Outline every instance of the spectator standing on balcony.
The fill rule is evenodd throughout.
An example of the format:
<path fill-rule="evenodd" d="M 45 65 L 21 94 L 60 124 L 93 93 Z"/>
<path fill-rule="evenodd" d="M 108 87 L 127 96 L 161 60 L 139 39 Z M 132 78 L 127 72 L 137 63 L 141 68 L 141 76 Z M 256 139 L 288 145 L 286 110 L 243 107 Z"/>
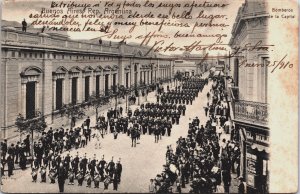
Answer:
<path fill-rule="evenodd" d="M 25 18 L 22 22 L 22 31 L 25 32 L 26 32 L 27 26 L 27 21 L 26 23 Z"/>

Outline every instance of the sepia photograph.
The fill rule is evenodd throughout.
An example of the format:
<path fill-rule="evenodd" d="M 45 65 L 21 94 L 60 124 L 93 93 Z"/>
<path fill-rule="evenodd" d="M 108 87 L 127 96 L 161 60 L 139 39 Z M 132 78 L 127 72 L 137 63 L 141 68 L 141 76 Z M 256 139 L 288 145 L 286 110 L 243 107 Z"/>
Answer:
<path fill-rule="evenodd" d="M 211 193 L 265 194 L 270 193 L 295 193 L 298 189 L 298 4 L 296 0 L 140 0 L 2 0 L 1 7 L 0 127 L 1 193 L 157 193 L 161 194 L 178 193 L 206 194 Z"/>

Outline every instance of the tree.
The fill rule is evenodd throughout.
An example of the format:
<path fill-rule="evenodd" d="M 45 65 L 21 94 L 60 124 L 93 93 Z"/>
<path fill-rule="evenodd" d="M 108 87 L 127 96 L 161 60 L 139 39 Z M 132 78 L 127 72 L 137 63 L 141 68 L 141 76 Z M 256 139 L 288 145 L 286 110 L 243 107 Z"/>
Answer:
<path fill-rule="evenodd" d="M 129 91 L 126 89 L 124 85 L 114 85 L 116 86 L 112 86 L 112 92 L 111 97 L 114 97 L 115 99 L 115 111 L 117 108 L 118 101 L 117 103 L 118 98 L 122 97 L 122 98 L 126 97 L 124 96 L 127 95 Z"/>
<path fill-rule="evenodd" d="M 176 81 L 176 88 L 177 86 L 177 81 L 180 81 L 180 83 L 183 79 L 183 72 L 181 72 L 177 71 L 174 76 L 174 78 Z"/>
<path fill-rule="evenodd" d="M 62 111 L 62 115 L 66 115 L 70 120 L 70 126 L 71 128 L 75 126 L 76 122 L 76 119 L 81 118 L 85 115 L 85 114 L 82 107 L 80 105 L 76 105 L 75 103 L 75 105 L 71 103 L 68 104 L 63 106 Z"/>
<path fill-rule="evenodd" d="M 38 110 L 36 110 L 35 113 L 35 117 L 31 119 L 25 119 L 22 114 L 20 114 L 17 116 L 15 124 L 20 132 L 20 133 L 24 132 L 31 133 L 31 142 L 32 140 L 31 147 L 31 153 L 33 157 L 33 135 L 34 131 L 40 133 L 44 131 L 47 126 L 47 124 L 45 120 L 45 115 L 44 117 L 43 113 Z"/>
<path fill-rule="evenodd" d="M 99 113 L 98 109 L 104 105 L 108 103 L 109 103 L 109 97 L 107 96 L 102 96 L 104 95 L 98 96 L 94 93 L 89 97 L 89 101 L 91 105 L 95 108 L 96 116 L 96 122 L 98 117 L 98 111 Z"/>

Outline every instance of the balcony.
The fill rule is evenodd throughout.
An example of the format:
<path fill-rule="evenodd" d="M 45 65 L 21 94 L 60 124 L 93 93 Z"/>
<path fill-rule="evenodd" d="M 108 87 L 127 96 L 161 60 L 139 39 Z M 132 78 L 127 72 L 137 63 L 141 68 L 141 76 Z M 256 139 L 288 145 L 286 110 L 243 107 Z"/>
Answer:
<path fill-rule="evenodd" d="M 252 124 L 257 124 L 261 125 L 266 126 L 268 122 L 268 105 L 265 103 L 256 102 L 239 100 L 234 103 L 234 114 L 235 120 L 240 120 L 238 121 L 246 122 Z"/>

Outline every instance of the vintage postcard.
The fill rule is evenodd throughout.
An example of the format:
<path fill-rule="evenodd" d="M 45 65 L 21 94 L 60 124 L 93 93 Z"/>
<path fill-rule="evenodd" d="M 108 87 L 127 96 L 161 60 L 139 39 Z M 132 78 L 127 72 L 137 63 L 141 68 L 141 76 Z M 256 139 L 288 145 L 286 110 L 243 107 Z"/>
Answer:
<path fill-rule="evenodd" d="M 298 6 L 297 0 L 53 0 L 2 0 L 1 7 L 0 123 L 1 192 L 8 193 L 167 193 L 252 193 L 256 194 L 275 193 L 294 193 L 298 191 Z"/>

